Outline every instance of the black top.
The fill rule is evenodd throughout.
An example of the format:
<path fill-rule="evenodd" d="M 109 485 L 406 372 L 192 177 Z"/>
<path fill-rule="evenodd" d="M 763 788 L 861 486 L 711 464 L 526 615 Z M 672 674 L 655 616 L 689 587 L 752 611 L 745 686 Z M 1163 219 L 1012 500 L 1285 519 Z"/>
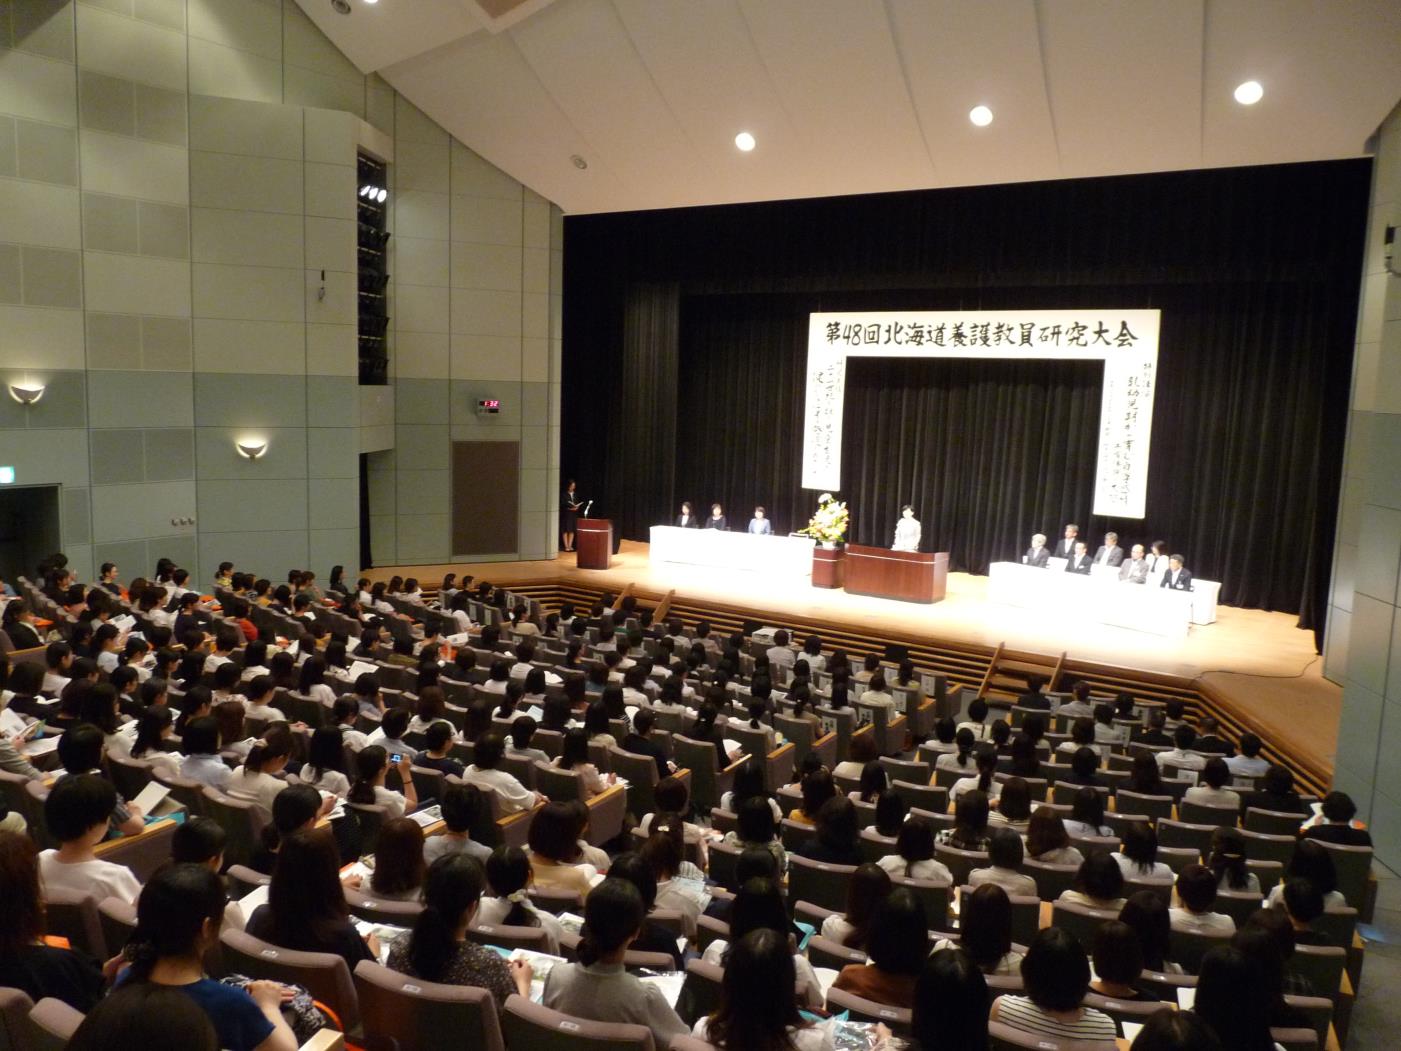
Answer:
<path fill-rule="evenodd" d="M 629 948 L 636 951 L 666 954 L 672 957 L 678 970 L 684 969 L 684 962 L 681 950 L 678 948 L 677 937 L 668 929 L 655 921 L 644 919 L 640 932 Z"/>
<path fill-rule="evenodd" d="M 421 751 L 414 760 L 412 765 L 423 768 L 436 770 L 446 775 L 461 777 L 465 769 L 464 765 L 459 761 L 450 757 L 435 758 Z"/>
<path fill-rule="evenodd" d="M 670 771 L 667 765 L 667 759 L 661 746 L 655 742 L 630 731 L 625 737 L 619 746 L 624 752 L 652 757 L 657 766 L 659 777 L 665 777 L 670 776 Z"/>
<path fill-rule="evenodd" d="M 675 527 L 699 528 L 699 522 L 693 513 L 687 521 L 683 521 L 682 515 L 678 515 L 674 522 Z"/>
<path fill-rule="evenodd" d="M 707 518 L 704 524 L 704 528 L 709 528 L 721 530 L 728 530 L 727 518 L 723 515 L 717 518 L 712 516 Z"/>
<path fill-rule="evenodd" d="M 1020 695 L 1017 702 L 1018 707 L 1040 710 L 1050 710 L 1050 701 L 1042 692 L 1027 692 Z"/>
<path fill-rule="evenodd" d="M 296 944 L 278 936 L 273 924 L 270 906 L 266 904 L 259 906 L 249 918 L 246 927 L 247 933 L 266 942 L 297 951 L 319 952 L 340 955 L 346 962 L 348 968 L 353 974 L 356 964 L 362 960 L 376 961 L 368 946 L 355 927 L 349 920 L 333 925 L 323 937 L 303 940 Z"/>
<path fill-rule="evenodd" d="M 1310 828 L 1304 833 L 1304 837 L 1328 843 L 1347 846 L 1373 846 L 1372 838 L 1367 830 L 1339 824 L 1320 824 Z"/>
<path fill-rule="evenodd" d="M 865 860 L 859 847 L 855 844 L 845 847 L 830 845 L 814 837 L 797 847 L 794 853 L 813 861 L 830 864 L 847 865 L 860 865 Z"/>
<path fill-rule="evenodd" d="M 43 645 L 42 638 L 34 627 L 23 621 L 14 621 L 5 627 L 5 631 L 15 649 L 20 650 L 33 648 Z"/>
<path fill-rule="evenodd" d="M 1147 729 L 1134 732 L 1131 739 L 1135 743 L 1166 746 L 1173 744 L 1173 739 L 1167 734 L 1157 730 Z"/>
<path fill-rule="evenodd" d="M 1291 790 L 1284 795 L 1260 791 L 1245 793 L 1242 799 L 1242 813 L 1246 809 L 1253 808 L 1278 812 L 1304 814 L 1308 813 L 1308 808 L 1295 791 Z"/>
<path fill-rule="evenodd" d="M 101 970 L 93 959 L 80 952 L 43 945 L 27 946 L 17 954 L 0 957 L 0 986 L 20 989 L 36 1003 L 44 997 L 54 997 L 83 1013 L 90 1011 L 101 997 L 103 986 Z"/>

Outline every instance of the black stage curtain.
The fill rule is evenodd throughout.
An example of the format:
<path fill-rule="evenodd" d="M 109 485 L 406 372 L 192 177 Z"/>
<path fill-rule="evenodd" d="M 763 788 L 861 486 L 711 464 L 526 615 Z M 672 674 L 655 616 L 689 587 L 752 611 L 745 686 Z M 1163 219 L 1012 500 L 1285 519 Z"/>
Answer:
<path fill-rule="evenodd" d="M 843 475 L 857 542 L 888 543 L 900 502 L 915 503 L 928 541 L 951 552 L 955 567 L 981 571 L 992 560 L 1016 556 L 1038 529 L 1054 537 L 1073 519 L 1094 542 L 1109 528 L 1129 542 L 1165 538 L 1199 576 L 1221 580 L 1227 604 L 1300 613 L 1300 624 L 1321 634 L 1332 556 L 1370 165 L 1362 160 L 572 218 L 566 220 L 563 467 L 627 538 L 646 539 L 648 526 L 669 520 L 680 500 L 723 503 L 738 526 L 762 503 L 784 530 L 803 525 L 817 495 L 799 488 L 807 314 L 816 310 L 925 309 L 1157 308 L 1163 310 L 1147 511 L 1144 521 L 1090 519 L 1100 370 L 1063 362 L 855 361 L 848 372 Z"/>

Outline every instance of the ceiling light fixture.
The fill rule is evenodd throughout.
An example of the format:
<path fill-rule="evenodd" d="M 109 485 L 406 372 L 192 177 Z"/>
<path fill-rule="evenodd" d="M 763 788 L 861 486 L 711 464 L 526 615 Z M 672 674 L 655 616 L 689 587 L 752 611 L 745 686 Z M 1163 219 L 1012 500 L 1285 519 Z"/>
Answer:
<path fill-rule="evenodd" d="M 993 113 L 989 107 L 985 105 L 978 105 L 969 111 L 969 120 L 976 126 L 981 127 L 985 127 L 991 124 L 994 118 Z"/>
<path fill-rule="evenodd" d="M 746 131 L 742 131 L 735 136 L 734 142 L 737 148 L 743 152 L 749 152 L 754 150 L 756 145 L 756 139 L 752 134 Z"/>
<path fill-rule="evenodd" d="M 576 154 L 569 157 L 572 163 L 578 170 L 586 170 L 588 166 L 588 163 L 586 159 L 580 155 Z"/>
<path fill-rule="evenodd" d="M 364 3 L 371 5 L 378 3 L 378 0 L 363 0 Z"/>
<path fill-rule="evenodd" d="M 379 203 L 384 203 L 387 198 L 387 189 L 383 188 L 379 188 L 375 195 L 375 200 Z"/>
<path fill-rule="evenodd" d="M 1258 81 L 1248 80 L 1237 86 L 1234 91 L 1234 98 L 1240 104 L 1249 106 L 1258 103 L 1263 96 L 1263 87 Z"/>
<path fill-rule="evenodd" d="M 351 12 L 351 8 L 347 0 L 330 0 L 332 9 L 337 13 L 341 15 L 349 15 Z"/>
<path fill-rule="evenodd" d="M 9 384 L 8 388 L 10 395 L 16 402 L 28 406 L 37 403 L 42 397 L 46 389 L 45 385 L 41 383 L 26 383 L 19 384 Z"/>
<path fill-rule="evenodd" d="M 240 455 L 249 460 L 255 460 L 259 458 L 266 452 L 268 445 L 267 440 L 256 438 L 247 438 L 236 441 L 236 448 Z"/>

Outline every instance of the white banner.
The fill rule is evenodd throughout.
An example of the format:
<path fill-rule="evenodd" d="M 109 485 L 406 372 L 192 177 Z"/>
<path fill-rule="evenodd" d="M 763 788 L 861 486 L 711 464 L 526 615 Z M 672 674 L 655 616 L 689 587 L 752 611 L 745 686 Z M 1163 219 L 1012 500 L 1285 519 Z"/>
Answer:
<path fill-rule="evenodd" d="M 802 486 L 811 489 L 837 492 L 841 487 L 841 449 L 846 362 L 849 357 L 884 357 L 1097 360 L 1104 362 L 1099 448 L 1093 513 L 1103 517 L 1144 518 L 1160 320 L 1159 310 L 1050 310 L 1038 311 L 874 312 L 810 313 Z"/>

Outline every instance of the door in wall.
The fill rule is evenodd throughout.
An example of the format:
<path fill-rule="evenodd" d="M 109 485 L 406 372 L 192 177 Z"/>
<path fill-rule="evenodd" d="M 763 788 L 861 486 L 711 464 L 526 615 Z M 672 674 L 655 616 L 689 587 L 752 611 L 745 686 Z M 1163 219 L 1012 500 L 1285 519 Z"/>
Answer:
<path fill-rule="evenodd" d="M 60 487 L 56 485 L 0 488 L 0 577 L 11 583 L 19 574 L 34 579 L 37 565 L 47 556 L 61 550 L 60 505 Z"/>

